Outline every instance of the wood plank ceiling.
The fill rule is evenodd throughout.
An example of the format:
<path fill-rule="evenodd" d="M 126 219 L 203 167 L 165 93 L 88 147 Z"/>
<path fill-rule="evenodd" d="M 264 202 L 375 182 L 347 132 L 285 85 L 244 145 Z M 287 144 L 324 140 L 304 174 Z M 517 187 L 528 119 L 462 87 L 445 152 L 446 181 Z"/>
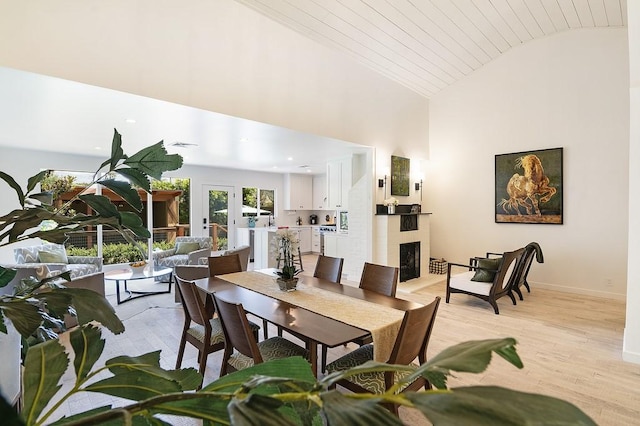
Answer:
<path fill-rule="evenodd" d="M 236 0 L 314 40 L 341 50 L 372 69 L 428 98 L 517 45 L 558 32 L 579 28 L 622 27 L 627 25 L 627 0 Z"/>

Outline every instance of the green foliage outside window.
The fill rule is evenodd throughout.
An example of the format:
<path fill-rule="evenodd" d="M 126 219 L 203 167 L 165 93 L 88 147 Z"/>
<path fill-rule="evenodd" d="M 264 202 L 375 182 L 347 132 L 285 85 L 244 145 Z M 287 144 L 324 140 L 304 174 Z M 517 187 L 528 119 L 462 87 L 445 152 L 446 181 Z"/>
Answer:
<path fill-rule="evenodd" d="M 243 188 L 242 191 L 243 195 L 242 198 L 243 210 L 242 215 L 243 217 L 252 216 L 262 216 L 275 214 L 275 191 L 271 190 L 254 188 Z"/>
<path fill-rule="evenodd" d="M 190 178 L 172 178 L 168 180 L 154 180 L 151 185 L 153 190 L 179 190 L 183 191 L 179 199 L 179 224 L 189 224 L 190 210 Z"/>
<path fill-rule="evenodd" d="M 41 182 L 41 189 L 43 192 L 47 191 L 53 192 L 53 200 L 55 200 L 62 194 L 67 192 L 71 190 L 75 185 L 76 177 L 69 175 L 59 176 L 61 175 L 55 175 L 53 171 L 49 170 Z"/>
<path fill-rule="evenodd" d="M 103 245 L 103 264 L 107 265 L 112 264 L 127 263 L 142 260 L 140 250 L 131 243 L 111 243 Z M 97 246 L 86 248 L 70 246 L 66 248 L 67 254 L 71 256 L 97 256 Z M 172 248 L 175 244 L 164 241 L 153 243 L 154 249 L 166 250 Z M 147 243 L 140 242 L 139 244 L 146 253 L 147 248 Z"/>

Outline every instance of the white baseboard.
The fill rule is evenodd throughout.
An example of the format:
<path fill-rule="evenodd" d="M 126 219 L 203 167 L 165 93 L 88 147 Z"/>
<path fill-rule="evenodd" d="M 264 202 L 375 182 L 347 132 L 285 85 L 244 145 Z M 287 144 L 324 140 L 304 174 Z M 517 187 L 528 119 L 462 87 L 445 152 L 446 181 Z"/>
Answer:
<path fill-rule="evenodd" d="M 545 289 L 562 292 L 586 295 L 601 298 L 611 299 L 624 301 L 626 298 L 626 294 L 615 293 L 581 288 L 571 287 L 545 283 L 533 282 L 529 282 L 532 289 L 538 288 Z"/>

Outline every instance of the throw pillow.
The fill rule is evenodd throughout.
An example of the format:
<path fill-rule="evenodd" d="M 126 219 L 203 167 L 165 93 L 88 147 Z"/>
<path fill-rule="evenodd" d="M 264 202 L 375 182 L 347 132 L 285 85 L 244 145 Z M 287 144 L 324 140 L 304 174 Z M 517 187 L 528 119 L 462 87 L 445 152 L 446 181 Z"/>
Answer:
<path fill-rule="evenodd" d="M 176 255 L 181 254 L 188 254 L 194 251 L 200 250 L 200 246 L 198 242 L 180 242 L 176 244 L 176 249 L 175 253 Z"/>
<path fill-rule="evenodd" d="M 69 263 L 65 250 L 49 250 L 45 251 L 43 250 L 38 252 L 38 258 L 39 262 L 44 263 L 63 263 L 67 264 Z"/>
<path fill-rule="evenodd" d="M 478 267 L 483 269 L 477 269 L 475 275 L 471 279 L 471 281 L 484 282 L 493 282 L 498 268 L 502 259 L 501 257 L 497 258 L 484 258 L 478 260 Z"/>

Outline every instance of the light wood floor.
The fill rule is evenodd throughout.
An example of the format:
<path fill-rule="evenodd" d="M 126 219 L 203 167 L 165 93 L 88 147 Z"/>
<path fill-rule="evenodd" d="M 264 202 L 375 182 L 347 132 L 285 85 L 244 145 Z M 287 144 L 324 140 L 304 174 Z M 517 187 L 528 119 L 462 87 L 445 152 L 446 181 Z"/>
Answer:
<path fill-rule="evenodd" d="M 532 294 L 525 293 L 525 300 L 513 306 L 508 298 L 499 299 L 500 315 L 495 315 L 489 304 L 465 295 L 452 295 L 450 304 L 444 303 L 444 284 L 440 283 L 412 293 L 399 292 L 398 297 L 414 301 L 427 303 L 437 296 L 442 298 L 428 353 L 432 356 L 449 346 L 463 341 L 512 336 L 518 340 L 517 350 L 524 363 L 524 369 L 519 370 L 496 356 L 488 370 L 480 375 L 461 374 L 449 381 L 450 386 L 481 385 L 498 385 L 526 392 L 540 393 L 561 398 L 574 403 L 601 425 L 640 425 L 640 365 L 623 362 L 621 358 L 625 310 L 624 302 L 532 288 Z M 183 319 L 181 307 L 173 302 L 173 294 L 147 297 L 118 306 L 116 310 L 126 325 L 126 332 L 116 337 L 105 331 L 107 342 L 104 359 L 123 354 L 137 355 L 154 350 L 162 350 L 162 365 L 166 368 L 174 368 Z M 76 398 L 62 407 L 61 414 L 77 412 L 111 402 L 111 398 L 88 394 Z M 221 353 L 209 355 L 205 384 L 217 378 L 221 361 Z M 401 418 L 407 424 L 415 425 L 428 424 L 420 415 L 410 410 L 401 410 Z M 197 352 L 188 345 L 182 367 L 197 367 Z M 304 256 L 305 274 L 312 274 L 316 256 Z M 356 347 L 330 349 L 329 360 L 335 359 Z M 113 290 L 107 281 L 108 298 L 115 299 Z M 187 421 L 175 421 L 176 424 L 193 424 Z"/>

